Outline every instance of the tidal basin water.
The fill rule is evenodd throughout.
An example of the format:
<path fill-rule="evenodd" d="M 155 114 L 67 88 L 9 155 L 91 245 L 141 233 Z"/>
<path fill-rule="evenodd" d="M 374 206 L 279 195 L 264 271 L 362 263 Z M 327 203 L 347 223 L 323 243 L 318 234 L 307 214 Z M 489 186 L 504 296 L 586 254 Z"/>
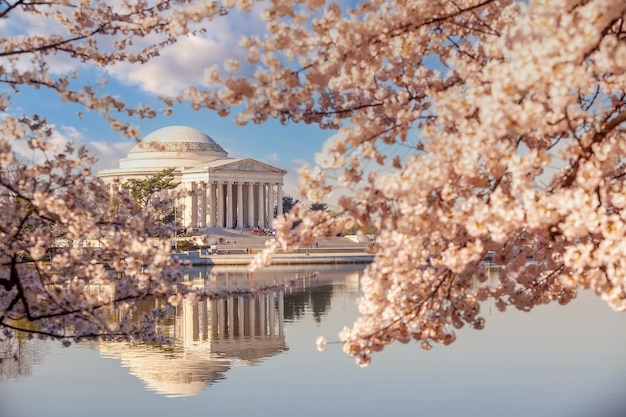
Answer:
<path fill-rule="evenodd" d="M 417 344 L 393 345 L 374 357 L 369 368 L 360 368 L 341 349 L 340 344 L 330 344 L 324 353 L 317 352 L 314 341 L 320 334 L 333 341 L 340 329 L 354 321 L 362 266 L 345 267 L 275 268 L 260 276 L 235 270 L 201 269 L 190 271 L 192 285 L 240 286 L 251 281 L 279 282 L 289 278 L 299 278 L 296 287 L 251 299 L 232 298 L 224 301 L 181 307 L 163 327 L 175 340 L 169 347 L 106 343 L 86 343 L 64 348 L 57 342 L 19 340 L 20 361 L 4 360 L 0 366 L 0 416 L 152 416 L 452 416 L 617 417 L 626 415 L 626 314 L 612 312 L 598 297 L 584 292 L 568 306 L 543 306 L 528 314 L 512 310 L 502 314 L 488 304 L 483 307 L 488 326 L 482 331 L 462 329 L 455 344 L 423 352 Z"/>

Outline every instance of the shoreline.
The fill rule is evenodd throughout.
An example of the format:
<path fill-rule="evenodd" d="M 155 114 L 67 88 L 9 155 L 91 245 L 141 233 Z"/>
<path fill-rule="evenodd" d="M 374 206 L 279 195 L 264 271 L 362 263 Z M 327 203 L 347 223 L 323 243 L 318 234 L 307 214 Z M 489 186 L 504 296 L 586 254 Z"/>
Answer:
<path fill-rule="evenodd" d="M 312 250 L 306 253 L 277 253 L 272 258 L 271 265 L 278 265 L 335 264 L 349 264 L 370 263 L 374 260 L 374 255 L 361 251 L 354 251 L 337 253 L 323 252 L 313 252 Z M 189 261 L 192 266 L 217 266 L 240 265 L 248 265 L 255 257 L 254 253 L 250 254 L 246 253 L 240 254 L 208 254 L 199 250 L 172 254 L 171 256 L 182 261 Z"/>
<path fill-rule="evenodd" d="M 182 252 L 173 252 L 171 256 L 182 261 L 188 261 L 193 266 L 219 266 L 248 265 L 253 260 L 257 253 L 265 249 L 267 241 L 271 237 L 253 234 L 249 231 L 235 231 L 219 229 L 212 229 L 204 236 L 189 237 L 185 238 L 200 245 L 204 237 L 209 236 L 209 248 Z M 368 242 L 359 242 L 356 236 L 344 237 L 319 237 L 311 247 L 288 252 L 279 249 L 272 257 L 271 265 L 360 264 L 371 263 L 374 259 L 374 255 L 368 252 Z"/>

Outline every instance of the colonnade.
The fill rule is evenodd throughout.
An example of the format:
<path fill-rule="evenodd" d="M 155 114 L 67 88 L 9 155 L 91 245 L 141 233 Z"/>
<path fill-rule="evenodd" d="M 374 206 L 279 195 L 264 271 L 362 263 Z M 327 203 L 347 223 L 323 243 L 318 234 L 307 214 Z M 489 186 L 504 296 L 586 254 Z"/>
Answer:
<path fill-rule="evenodd" d="M 194 303 L 187 299 L 183 304 L 179 314 L 182 314 L 182 319 L 179 323 L 178 336 L 185 342 L 191 343 L 195 341 L 206 340 L 214 341 L 240 339 L 252 337 L 284 337 L 284 290 L 275 293 L 271 292 L 254 297 L 230 297 L 226 299 L 213 300 Z"/>
<path fill-rule="evenodd" d="M 278 217 L 283 214 L 282 200 L 283 196 L 282 184 L 270 182 L 252 182 L 224 180 L 208 182 L 201 181 L 184 183 L 185 188 L 189 193 L 185 199 L 183 224 L 193 229 L 197 228 L 212 227 L 238 228 L 259 226 L 265 228 L 273 228 L 274 209 L 276 205 Z"/>

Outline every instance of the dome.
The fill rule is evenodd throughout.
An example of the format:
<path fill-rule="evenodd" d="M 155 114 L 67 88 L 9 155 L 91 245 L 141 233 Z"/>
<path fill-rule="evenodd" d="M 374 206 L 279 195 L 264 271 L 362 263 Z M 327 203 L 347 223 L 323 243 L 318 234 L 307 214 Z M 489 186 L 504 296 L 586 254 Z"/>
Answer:
<path fill-rule="evenodd" d="M 192 151 L 213 151 L 225 153 L 222 147 L 206 134 L 196 129 L 184 126 L 169 126 L 157 130 L 149 134 L 130 150 L 129 154 L 139 152 L 157 152 L 173 150 L 181 152 Z"/>
<path fill-rule="evenodd" d="M 227 152 L 209 136 L 194 128 L 183 126 L 170 126 L 156 130 L 145 137 L 130 150 L 127 158 L 120 160 L 120 168 L 133 168 L 148 167 L 152 168 L 183 167 L 189 167 L 219 159 L 229 158 Z"/>

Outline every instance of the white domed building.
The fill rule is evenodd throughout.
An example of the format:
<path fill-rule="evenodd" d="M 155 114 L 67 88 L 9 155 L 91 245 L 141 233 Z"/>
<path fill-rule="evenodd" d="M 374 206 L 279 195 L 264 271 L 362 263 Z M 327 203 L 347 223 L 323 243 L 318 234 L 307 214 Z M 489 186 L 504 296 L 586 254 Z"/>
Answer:
<path fill-rule="evenodd" d="M 282 195 L 283 179 L 286 171 L 250 158 L 229 158 L 227 152 L 209 136 L 198 130 L 183 126 L 170 126 L 153 131 L 130 150 L 127 156 L 119 161 L 119 168 L 100 170 L 96 176 L 108 184 L 122 184 L 129 179 L 134 178 L 142 179 L 168 168 L 175 168 L 175 178 L 182 188 L 193 192 L 180 204 L 184 207 L 182 225 L 192 229 L 199 229 L 208 227 L 229 228 L 237 228 L 258 226 L 271 228 L 274 210 L 276 206 L 278 214 L 282 214 Z"/>

